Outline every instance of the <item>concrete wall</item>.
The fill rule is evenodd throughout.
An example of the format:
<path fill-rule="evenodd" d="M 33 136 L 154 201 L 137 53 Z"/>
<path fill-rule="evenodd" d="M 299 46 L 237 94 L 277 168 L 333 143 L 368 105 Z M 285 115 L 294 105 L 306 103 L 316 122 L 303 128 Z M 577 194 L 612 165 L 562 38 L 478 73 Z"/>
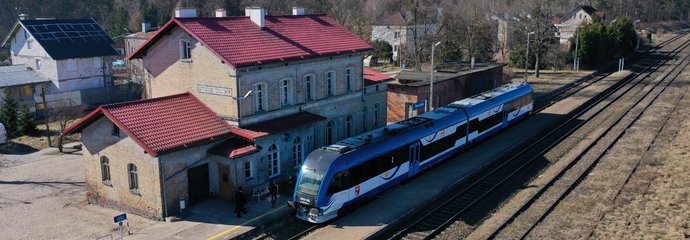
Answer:
<path fill-rule="evenodd" d="M 163 213 L 160 184 L 158 159 L 149 155 L 132 139 L 126 135 L 124 131 L 120 131 L 120 137 L 111 135 L 112 125 L 109 119 L 103 117 L 83 130 L 82 136 L 86 189 L 86 196 L 89 203 L 118 209 L 155 219 L 160 219 Z M 138 193 L 132 193 L 129 189 L 128 163 L 132 163 L 137 166 L 139 185 Z M 103 155 L 109 159 L 111 179 L 110 184 L 104 183 L 102 177 L 100 160 Z"/>

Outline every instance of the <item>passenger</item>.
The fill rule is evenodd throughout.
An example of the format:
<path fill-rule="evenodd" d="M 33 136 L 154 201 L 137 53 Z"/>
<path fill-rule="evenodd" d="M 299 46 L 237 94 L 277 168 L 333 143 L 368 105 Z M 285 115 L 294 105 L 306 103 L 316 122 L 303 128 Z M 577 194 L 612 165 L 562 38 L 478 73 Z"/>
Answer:
<path fill-rule="evenodd" d="M 269 182 L 268 188 L 270 195 L 271 207 L 274 208 L 277 200 L 277 194 L 278 188 L 277 184 L 272 181 Z"/>
<path fill-rule="evenodd" d="M 242 217 L 242 213 L 247 214 L 247 209 L 245 205 L 246 203 L 245 194 L 244 196 L 243 187 L 242 189 L 241 185 L 235 193 L 235 205 L 236 203 L 235 210 L 236 215 L 237 213 L 237 218 L 241 218 Z"/>

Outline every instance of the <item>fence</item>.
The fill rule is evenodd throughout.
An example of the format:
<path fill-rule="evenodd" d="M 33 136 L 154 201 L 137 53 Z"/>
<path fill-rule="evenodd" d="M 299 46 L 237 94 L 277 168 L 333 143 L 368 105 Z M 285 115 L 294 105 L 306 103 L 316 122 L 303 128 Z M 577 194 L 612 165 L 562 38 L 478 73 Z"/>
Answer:
<path fill-rule="evenodd" d="M 90 109 L 95 108 L 101 105 L 141 99 L 140 85 L 136 84 L 124 84 L 122 85 L 108 86 L 104 87 L 78 90 L 74 91 L 60 92 L 48 92 L 45 96 L 45 101 L 48 105 L 48 107 L 53 108 L 77 106 L 83 105 Z M 36 102 L 39 104 L 43 102 L 40 96 L 36 96 Z"/>

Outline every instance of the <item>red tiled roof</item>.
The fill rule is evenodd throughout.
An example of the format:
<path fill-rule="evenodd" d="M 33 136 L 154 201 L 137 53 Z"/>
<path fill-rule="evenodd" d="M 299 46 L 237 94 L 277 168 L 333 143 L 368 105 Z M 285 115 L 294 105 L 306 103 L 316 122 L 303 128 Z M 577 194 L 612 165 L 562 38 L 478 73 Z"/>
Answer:
<path fill-rule="evenodd" d="M 397 12 L 396 13 L 382 20 L 378 23 L 378 25 L 391 26 L 401 26 L 406 25 L 404 18 L 401 13 Z"/>
<path fill-rule="evenodd" d="M 150 154 L 155 157 L 159 155 L 190 147 L 204 144 L 233 135 L 229 124 L 216 116 L 217 115 L 190 93 L 176 95 L 137 101 L 101 106 L 79 121 L 62 132 L 62 135 L 79 132 L 103 116 L 107 117 Z"/>
<path fill-rule="evenodd" d="M 255 152 L 259 150 L 259 148 L 253 145 L 253 143 L 241 138 L 231 138 L 227 140 L 212 148 L 208 151 L 209 153 L 225 157 L 231 158 L 235 158 L 247 155 Z"/>
<path fill-rule="evenodd" d="M 265 16 L 265 28 L 260 28 L 251 21 L 249 17 L 195 18 L 173 18 L 151 38 L 132 54 L 130 58 L 139 58 L 159 39 L 165 35 L 175 26 L 179 26 L 213 52 L 223 61 L 235 68 L 269 63 L 366 51 L 374 50 L 371 46 L 325 15 L 302 15 L 298 16 Z"/>
<path fill-rule="evenodd" d="M 365 86 L 368 86 L 380 83 L 394 80 L 394 78 L 388 75 L 379 72 L 368 68 L 364 68 L 363 73 L 364 74 Z"/>
<path fill-rule="evenodd" d="M 262 132 L 258 132 L 246 129 L 239 128 L 235 127 L 231 127 L 231 131 L 232 133 L 247 139 L 250 140 L 254 140 L 261 137 L 268 135 L 268 133 Z"/>
<path fill-rule="evenodd" d="M 248 125 L 242 128 L 256 132 L 263 133 L 265 137 L 267 135 L 272 135 L 288 131 L 288 130 L 297 128 L 327 119 L 325 117 L 311 113 L 307 112 L 300 112 L 295 114 L 273 119 L 266 121 Z"/>

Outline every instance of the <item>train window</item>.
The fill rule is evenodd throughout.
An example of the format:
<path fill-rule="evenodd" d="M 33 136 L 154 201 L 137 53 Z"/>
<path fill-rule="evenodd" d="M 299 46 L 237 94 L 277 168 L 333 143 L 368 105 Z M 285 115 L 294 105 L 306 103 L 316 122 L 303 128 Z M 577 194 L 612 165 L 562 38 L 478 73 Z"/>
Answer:
<path fill-rule="evenodd" d="M 349 175 L 347 170 L 336 174 L 333 178 L 327 192 L 327 195 L 332 195 L 339 192 L 349 188 L 352 186 Z"/>
<path fill-rule="evenodd" d="M 467 134 L 467 125 L 466 123 L 461 125 L 456 128 L 455 137 L 453 137 L 457 140 L 460 140 L 461 138 L 465 138 Z"/>

